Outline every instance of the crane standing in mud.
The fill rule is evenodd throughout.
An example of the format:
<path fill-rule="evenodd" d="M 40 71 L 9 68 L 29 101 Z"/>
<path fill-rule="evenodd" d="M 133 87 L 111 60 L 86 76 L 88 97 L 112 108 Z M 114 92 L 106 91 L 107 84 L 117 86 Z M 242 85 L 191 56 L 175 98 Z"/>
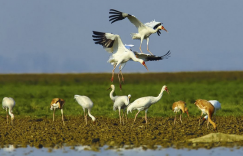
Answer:
<path fill-rule="evenodd" d="M 195 103 L 194 104 L 202 111 L 201 115 L 199 119 L 199 127 L 200 125 L 200 121 L 202 117 L 203 114 L 207 114 L 208 116 L 208 122 L 210 122 L 213 126 L 215 131 L 216 129 L 217 131 L 217 127 L 216 125 L 212 120 L 212 116 L 214 112 L 215 108 L 214 107 L 211 103 L 206 100 L 201 99 L 197 99 Z"/>

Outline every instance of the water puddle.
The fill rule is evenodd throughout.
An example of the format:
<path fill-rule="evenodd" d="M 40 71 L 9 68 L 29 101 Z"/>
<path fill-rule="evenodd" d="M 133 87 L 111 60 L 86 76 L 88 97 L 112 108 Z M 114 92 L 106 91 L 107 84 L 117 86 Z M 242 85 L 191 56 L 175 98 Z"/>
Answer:
<path fill-rule="evenodd" d="M 227 155 L 242 156 L 243 154 L 243 147 L 235 147 L 231 148 L 225 147 L 218 147 L 210 149 L 201 148 L 197 149 L 189 149 L 185 148 L 181 149 L 176 149 L 171 147 L 169 148 L 163 148 L 158 146 L 155 150 L 149 149 L 147 149 L 143 147 L 133 148 L 129 149 L 129 147 L 111 149 L 106 146 L 99 148 L 94 147 L 90 146 L 56 146 L 53 148 L 38 148 L 27 146 L 26 148 L 18 147 L 11 145 L 6 146 L 2 147 L 4 148 L 0 148 L 0 155 L 3 156 L 10 156 L 8 155 L 17 156 L 44 156 L 42 155 L 49 156 L 57 155 L 60 156 L 64 156 L 68 155 L 77 156 L 83 155 L 92 156 L 100 155 L 99 156 L 115 155 L 119 156 L 124 155 L 143 156 L 148 155 L 159 156 L 163 155 L 170 156 L 177 155 L 184 156 L 192 155 L 203 156 L 207 155 L 212 156 L 220 155 L 221 156 L 229 156 Z"/>

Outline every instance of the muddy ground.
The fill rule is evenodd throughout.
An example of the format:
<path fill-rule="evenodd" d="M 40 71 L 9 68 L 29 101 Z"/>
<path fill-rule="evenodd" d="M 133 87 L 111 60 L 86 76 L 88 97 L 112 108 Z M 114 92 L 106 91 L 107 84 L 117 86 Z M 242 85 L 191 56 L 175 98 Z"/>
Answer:
<path fill-rule="evenodd" d="M 211 133 L 215 133 L 211 124 L 207 130 L 206 121 L 202 127 L 198 127 L 198 117 L 187 117 L 183 117 L 183 123 L 177 122 L 175 126 L 172 117 L 148 118 L 148 124 L 145 124 L 144 118 L 137 118 L 136 124 L 133 124 L 133 119 L 129 118 L 125 125 L 120 124 L 119 119 L 114 119 L 103 117 L 98 117 L 95 125 L 93 124 L 89 117 L 87 126 L 83 117 L 65 117 L 65 127 L 63 124 L 60 117 L 56 117 L 56 121 L 54 123 L 51 118 L 35 118 L 35 119 L 27 117 L 19 119 L 15 118 L 13 127 L 12 125 L 6 123 L 6 118 L 2 117 L 0 119 L 0 145 L 2 146 L 10 144 L 19 145 L 26 147 L 27 145 L 34 146 L 38 148 L 45 147 L 53 147 L 56 145 L 89 145 L 99 147 L 106 145 L 110 147 L 124 147 L 124 145 L 132 145 L 135 147 L 146 145 L 146 148 L 153 148 L 157 145 L 161 145 L 163 147 L 171 147 L 180 148 L 184 147 L 191 148 L 198 148 L 200 147 L 209 148 L 221 146 L 243 146 L 243 141 L 235 142 L 223 142 L 202 144 L 189 142 L 188 139 L 200 137 Z M 213 117 L 213 121 L 217 124 L 218 132 L 228 134 L 234 134 L 243 135 L 243 117 Z"/>

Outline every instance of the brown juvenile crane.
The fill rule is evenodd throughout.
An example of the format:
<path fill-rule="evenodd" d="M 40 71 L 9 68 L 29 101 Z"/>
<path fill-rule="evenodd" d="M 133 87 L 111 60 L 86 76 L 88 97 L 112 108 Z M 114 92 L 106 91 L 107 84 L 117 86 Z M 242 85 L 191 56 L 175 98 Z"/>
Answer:
<path fill-rule="evenodd" d="M 216 125 L 212 120 L 212 116 L 214 112 L 214 108 L 215 109 L 213 105 L 209 102 L 207 100 L 201 99 L 197 99 L 195 103 L 194 104 L 202 111 L 201 115 L 199 119 L 199 127 L 200 125 L 200 121 L 203 115 L 203 114 L 207 114 L 208 116 L 208 122 L 210 122 L 213 126 L 215 131 L 216 129 L 217 131 L 217 127 Z"/>
<path fill-rule="evenodd" d="M 186 107 L 186 103 L 183 101 L 176 101 L 178 102 L 174 102 L 172 106 L 172 110 L 176 113 L 175 115 L 174 124 L 176 123 L 176 116 L 179 111 L 180 112 L 181 112 L 180 116 L 180 120 L 182 124 L 182 118 L 181 120 L 182 113 L 187 113 L 188 118 L 189 117 L 188 108 Z"/>
<path fill-rule="evenodd" d="M 63 112 L 63 108 L 65 101 L 63 99 L 59 98 L 56 98 L 52 99 L 51 103 L 50 110 L 53 110 L 53 120 L 54 122 L 55 110 L 56 109 L 61 109 L 62 118 L 63 124 L 64 125 L 65 125 L 64 120 Z"/>

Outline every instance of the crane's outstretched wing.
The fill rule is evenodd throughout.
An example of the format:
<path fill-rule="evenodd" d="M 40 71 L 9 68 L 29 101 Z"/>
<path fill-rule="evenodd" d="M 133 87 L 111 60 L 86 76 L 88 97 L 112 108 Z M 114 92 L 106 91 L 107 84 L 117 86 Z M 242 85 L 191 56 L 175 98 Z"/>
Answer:
<path fill-rule="evenodd" d="M 99 44 L 103 46 L 107 52 L 111 53 L 120 52 L 125 52 L 126 49 L 120 38 L 120 36 L 115 34 L 109 33 L 100 32 L 96 31 L 93 31 L 93 36 L 92 34 L 93 39 L 95 42 L 95 44 Z"/>
<path fill-rule="evenodd" d="M 145 61 L 156 61 L 160 60 L 167 59 L 169 58 L 171 53 L 170 50 L 164 55 L 162 56 L 148 55 L 150 54 L 139 53 L 134 51 L 135 56 L 140 59 L 143 59 Z"/>
<path fill-rule="evenodd" d="M 110 16 L 109 17 L 109 22 L 110 20 L 112 24 L 113 23 L 117 21 L 125 19 L 127 17 L 130 21 L 132 23 L 138 28 L 144 26 L 144 24 L 139 21 L 135 16 L 122 12 L 118 11 L 119 10 L 110 9 L 109 15 L 110 14 L 112 15 Z"/>

